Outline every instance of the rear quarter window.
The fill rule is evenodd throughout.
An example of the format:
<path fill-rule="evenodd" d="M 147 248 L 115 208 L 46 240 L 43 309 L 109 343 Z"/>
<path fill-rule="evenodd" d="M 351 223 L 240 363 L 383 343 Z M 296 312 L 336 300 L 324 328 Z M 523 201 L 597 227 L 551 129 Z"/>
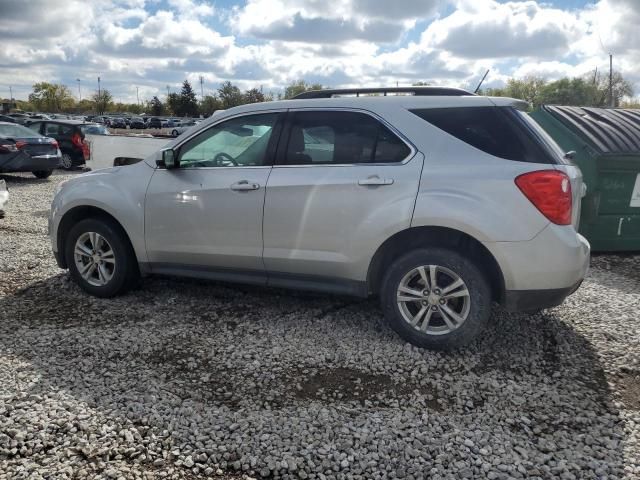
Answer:
<path fill-rule="evenodd" d="M 493 156 L 508 160 L 538 163 L 557 163 L 557 159 L 550 155 L 540 143 L 539 139 L 532 133 L 529 126 L 524 124 L 517 111 L 510 107 L 472 107 L 454 108 L 416 109 L 410 111 L 415 115 L 467 144 Z"/>

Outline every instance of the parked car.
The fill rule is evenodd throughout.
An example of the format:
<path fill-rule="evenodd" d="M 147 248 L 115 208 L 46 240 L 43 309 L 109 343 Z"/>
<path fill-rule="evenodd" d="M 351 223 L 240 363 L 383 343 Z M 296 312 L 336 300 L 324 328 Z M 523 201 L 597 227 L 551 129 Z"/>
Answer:
<path fill-rule="evenodd" d="M 61 154 L 56 139 L 45 137 L 24 126 L 7 122 L 0 122 L 0 172 L 4 173 L 11 172 L 31 172 L 38 178 L 48 178 L 61 160 Z"/>
<path fill-rule="evenodd" d="M 22 125 L 30 118 L 28 115 L 20 113 L 12 113 L 8 114 L 8 116 L 14 119 L 15 123 L 21 124 Z"/>
<path fill-rule="evenodd" d="M 199 122 L 194 120 L 191 120 L 187 121 L 183 121 L 180 125 L 173 128 L 172 131 L 172 136 L 176 137 L 178 136 L 190 128 L 198 124 Z"/>
<path fill-rule="evenodd" d="M 23 122 L 23 125 L 28 126 L 32 123 L 36 121 L 43 120 L 48 120 L 52 118 L 47 115 L 43 114 L 33 114 Z"/>
<path fill-rule="evenodd" d="M 28 127 L 41 134 L 56 139 L 59 145 L 62 154 L 60 162 L 60 166 L 65 169 L 72 169 L 73 167 L 83 165 L 89 157 L 89 145 L 84 140 L 85 134 L 85 130 L 89 128 L 101 128 L 106 131 L 105 127 L 101 125 L 72 120 L 49 120 L 47 121 L 39 121 L 33 123 Z"/>
<path fill-rule="evenodd" d="M 131 120 L 129 125 L 130 129 L 145 129 L 146 125 L 144 121 L 141 117 L 133 117 Z"/>
<path fill-rule="evenodd" d="M 171 119 L 166 119 L 161 122 L 162 128 L 172 128 L 177 127 L 181 124 L 180 120 L 176 119 L 173 119 L 169 118 Z"/>
<path fill-rule="evenodd" d="M 477 96 L 461 90 L 435 87 L 413 87 L 409 89 L 354 89 L 307 92 L 292 100 L 243 105 L 216 114 L 144 161 L 73 178 L 65 183 L 52 201 L 50 234 L 57 261 L 86 292 L 101 297 L 111 297 L 129 289 L 141 275 L 164 274 L 379 297 L 387 322 L 406 340 L 420 347 L 449 348 L 466 344 L 483 330 L 495 301 L 512 311 L 529 311 L 556 306 L 580 286 L 589 266 L 590 245 L 576 230 L 581 200 L 582 174 L 520 109 L 525 101 Z M 364 95 L 402 91 L 413 95 Z"/>
<path fill-rule="evenodd" d="M 146 128 L 162 128 L 162 119 L 161 119 L 157 117 L 150 117 L 146 125 Z"/>
<path fill-rule="evenodd" d="M 112 128 L 117 128 L 126 129 L 127 125 L 124 119 L 122 118 L 112 118 L 109 125 Z"/>
<path fill-rule="evenodd" d="M 0 218 L 3 218 L 5 214 L 5 209 L 9 199 L 9 192 L 4 179 L 0 179 Z"/>
<path fill-rule="evenodd" d="M 0 115 L 0 122 L 6 122 L 13 123 L 17 123 L 15 118 L 7 115 Z"/>

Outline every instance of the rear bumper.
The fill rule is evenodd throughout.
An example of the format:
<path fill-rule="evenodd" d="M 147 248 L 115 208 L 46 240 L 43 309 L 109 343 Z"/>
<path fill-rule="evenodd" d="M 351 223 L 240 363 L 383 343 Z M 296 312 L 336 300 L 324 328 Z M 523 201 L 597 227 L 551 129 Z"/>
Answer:
<path fill-rule="evenodd" d="M 505 292 L 503 306 L 507 311 L 516 312 L 524 312 L 554 307 L 563 303 L 566 298 L 577 290 L 583 281 L 581 280 L 576 284 L 568 288 L 536 290 L 509 290 Z"/>
<path fill-rule="evenodd" d="M 54 170 L 58 165 L 60 160 L 60 156 L 54 155 L 30 156 L 31 155 L 22 154 L 14 157 L 10 160 L 0 165 L 0 171 L 5 172 L 27 172 L 43 170 Z"/>

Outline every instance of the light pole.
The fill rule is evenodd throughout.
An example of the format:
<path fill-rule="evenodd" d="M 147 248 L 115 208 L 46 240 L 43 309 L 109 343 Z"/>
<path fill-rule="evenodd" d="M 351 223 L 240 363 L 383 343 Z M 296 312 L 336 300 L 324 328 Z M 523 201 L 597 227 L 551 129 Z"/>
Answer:
<path fill-rule="evenodd" d="M 204 100 L 203 89 L 203 77 L 204 76 L 200 75 L 199 80 L 200 80 L 201 90 L 201 98 L 202 102 Z"/>
<path fill-rule="evenodd" d="M 170 93 L 170 86 L 168 85 L 166 86 L 167 90 L 167 97 L 169 97 Z"/>
<path fill-rule="evenodd" d="M 100 107 L 101 99 L 100 82 L 100 78 L 98 75 L 98 96 L 96 104 L 96 110 L 97 114 L 100 114 Z"/>
<path fill-rule="evenodd" d="M 137 104 L 140 105 L 139 94 L 139 88 L 140 87 L 136 86 L 137 100 Z"/>
<path fill-rule="evenodd" d="M 78 83 L 79 100 L 80 103 L 82 101 L 81 92 L 81 81 L 78 77 L 76 80 Z"/>

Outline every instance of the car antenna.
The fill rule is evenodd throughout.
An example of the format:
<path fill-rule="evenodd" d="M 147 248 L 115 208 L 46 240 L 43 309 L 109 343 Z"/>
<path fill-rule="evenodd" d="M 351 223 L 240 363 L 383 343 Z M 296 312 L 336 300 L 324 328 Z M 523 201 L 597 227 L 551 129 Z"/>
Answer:
<path fill-rule="evenodd" d="M 490 69 L 487 69 L 486 73 L 485 73 L 477 87 L 474 91 L 474 93 L 476 93 L 478 92 L 480 88 L 487 76 L 490 71 Z"/>

